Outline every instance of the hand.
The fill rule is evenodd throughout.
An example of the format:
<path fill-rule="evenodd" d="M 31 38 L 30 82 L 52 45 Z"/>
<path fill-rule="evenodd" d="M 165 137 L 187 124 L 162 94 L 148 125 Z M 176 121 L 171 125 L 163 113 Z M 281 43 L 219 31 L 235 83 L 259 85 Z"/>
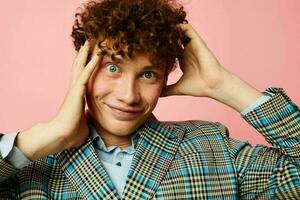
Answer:
<path fill-rule="evenodd" d="M 94 44 L 90 41 L 86 41 L 84 45 L 80 49 L 77 56 L 74 61 L 72 69 L 71 81 L 69 90 L 61 107 L 58 114 L 55 118 L 51 123 L 57 127 L 57 131 L 65 138 L 66 142 L 66 148 L 82 145 L 87 137 L 89 133 L 87 124 L 87 120 L 88 114 L 84 112 L 86 104 L 85 100 L 86 88 L 88 81 L 100 58 L 97 54 L 99 50 L 98 46 Z M 86 65 L 88 55 L 92 47 L 94 47 L 92 51 L 92 57 L 88 64 Z"/>
<path fill-rule="evenodd" d="M 97 45 L 93 48 L 92 57 L 88 64 L 86 64 L 91 45 L 89 41 L 86 41 L 84 45 L 80 49 L 73 63 L 70 87 L 62 105 L 54 119 L 49 122 L 38 124 L 26 131 L 19 133 L 16 140 L 16 146 L 31 160 L 35 160 L 42 157 L 59 152 L 65 149 L 82 145 L 88 136 L 89 132 L 87 121 L 87 113 L 84 112 L 86 103 L 84 98 L 86 93 L 86 86 L 92 73 L 100 59 L 101 55 L 96 55 L 99 50 Z"/>
<path fill-rule="evenodd" d="M 190 38 L 190 42 L 184 47 L 184 55 L 182 60 L 180 60 L 180 68 L 183 73 L 182 77 L 175 84 L 167 86 L 163 89 L 161 96 L 180 95 L 188 95 L 200 97 L 209 97 L 231 107 L 237 111 L 240 112 L 246 108 L 258 98 L 263 95 L 258 90 L 236 76 L 225 69 L 221 65 L 202 39 L 193 28 L 190 24 L 180 24 L 179 26 L 185 34 L 186 36 Z"/>
<path fill-rule="evenodd" d="M 210 97 L 214 89 L 224 81 L 223 77 L 228 73 L 220 64 L 217 59 L 210 50 L 202 39 L 190 24 L 181 24 L 177 26 L 179 26 L 185 34 L 186 36 L 190 38 L 190 42 L 184 47 L 184 56 L 182 60 L 180 60 L 180 68 L 183 73 L 182 77 L 175 84 L 165 87 L 163 91 L 161 96 L 180 95 L 188 95 L 201 97 L 202 96 Z"/>

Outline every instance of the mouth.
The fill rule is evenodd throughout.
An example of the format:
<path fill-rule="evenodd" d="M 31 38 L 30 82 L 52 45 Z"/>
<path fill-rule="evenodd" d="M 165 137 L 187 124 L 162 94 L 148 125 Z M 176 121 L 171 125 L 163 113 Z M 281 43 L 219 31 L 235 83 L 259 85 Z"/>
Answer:
<path fill-rule="evenodd" d="M 110 109 L 115 117 L 120 120 L 131 120 L 135 118 L 141 113 L 142 109 L 140 108 L 123 108 L 110 105 L 105 104 L 110 108 Z"/>

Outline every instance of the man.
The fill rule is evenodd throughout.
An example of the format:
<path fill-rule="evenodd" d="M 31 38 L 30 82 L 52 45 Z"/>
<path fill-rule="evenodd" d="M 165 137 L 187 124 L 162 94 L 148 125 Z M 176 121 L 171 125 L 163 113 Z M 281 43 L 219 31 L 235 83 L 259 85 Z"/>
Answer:
<path fill-rule="evenodd" d="M 218 61 L 195 30 L 185 21 L 185 11 L 172 1 L 158 0 L 106 0 L 87 4 L 73 28 L 72 36 L 78 54 L 74 61 L 70 88 L 62 105 L 54 119 L 44 123 L 40 123 L 27 130 L 11 135 L 0 135 L 0 198 L 5 199 L 201 199 L 294 199 L 300 196 L 300 179 L 299 175 L 300 159 L 299 145 L 300 117 L 298 108 L 280 88 L 270 88 L 262 93 L 225 69 Z M 226 127 L 219 123 L 192 120 L 183 122 L 159 122 L 152 114 L 159 96 L 186 95 L 212 98 L 228 106 L 241 113 L 243 118 L 259 131 L 273 147 L 269 148 L 261 146 L 252 147 L 247 143 L 230 139 Z M 177 58 L 183 75 L 178 82 L 170 86 L 166 86 L 168 75 L 176 65 Z M 85 113 L 85 96 L 88 108 Z"/>

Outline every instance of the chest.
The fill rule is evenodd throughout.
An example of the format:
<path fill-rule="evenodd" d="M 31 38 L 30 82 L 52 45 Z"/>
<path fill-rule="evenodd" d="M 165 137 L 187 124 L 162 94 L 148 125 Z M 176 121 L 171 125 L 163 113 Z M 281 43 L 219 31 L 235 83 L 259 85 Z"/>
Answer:
<path fill-rule="evenodd" d="M 215 155 L 208 155 L 204 153 L 194 153 L 179 157 L 174 160 L 162 181 L 155 195 L 156 199 L 237 199 L 237 195 L 238 188 L 235 168 L 228 159 L 222 153 L 210 152 Z"/>

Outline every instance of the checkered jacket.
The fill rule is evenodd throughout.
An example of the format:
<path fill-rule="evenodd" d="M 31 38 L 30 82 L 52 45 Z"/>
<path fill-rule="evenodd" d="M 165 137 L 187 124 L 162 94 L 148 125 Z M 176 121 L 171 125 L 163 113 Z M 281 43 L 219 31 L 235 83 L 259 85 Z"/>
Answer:
<path fill-rule="evenodd" d="M 217 122 L 199 121 L 169 122 L 159 122 L 152 115 L 141 128 L 141 135 L 134 156 L 122 197 L 119 197 L 113 183 L 105 171 L 96 153 L 90 137 L 82 147 L 68 149 L 56 154 L 39 159 L 21 170 L 17 170 L 4 159 L 0 157 L 0 199 L 152 199 L 243 199 L 300 199 L 300 113 L 298 107 L 291 101 L 282 88 L 270 88 L 266 90 L 276 94 L 269 100 L 243 117 L 246 121 L 265 137 L 272 147 L 267 147 L 260 145 L 253 147 L 248 143 L 228 138 L 228 128 Z"/>

